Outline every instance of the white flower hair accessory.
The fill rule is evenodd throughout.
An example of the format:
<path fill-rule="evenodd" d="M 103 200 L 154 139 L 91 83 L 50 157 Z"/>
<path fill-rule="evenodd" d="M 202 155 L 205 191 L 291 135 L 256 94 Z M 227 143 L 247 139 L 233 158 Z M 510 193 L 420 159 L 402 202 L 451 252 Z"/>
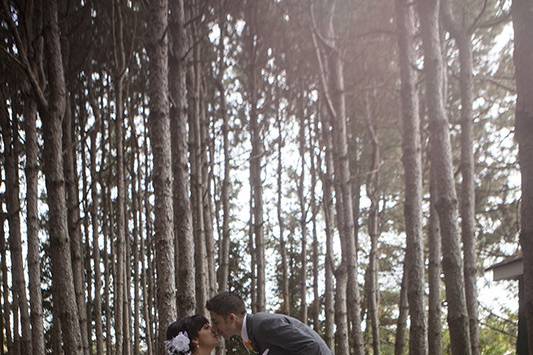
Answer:
<path fill-rule="evenodd" d="M 186 331 L 182 331 L 176 336 L 170 340 L 165 341 L 165 345 L 167 352 L 171 355 L 191 355 L 190 346 L 190 340 Z"/>

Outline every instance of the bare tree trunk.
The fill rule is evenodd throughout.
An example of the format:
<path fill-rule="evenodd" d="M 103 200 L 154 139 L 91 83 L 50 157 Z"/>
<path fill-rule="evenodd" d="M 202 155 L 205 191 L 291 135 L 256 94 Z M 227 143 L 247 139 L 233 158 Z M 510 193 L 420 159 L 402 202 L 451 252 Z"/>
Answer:
<path fill-rule="evenodd" d="M 53 354 L 63 355 L 64 353 L 62 346 L 63 338 L 62 328 L 61 323 L 59 307 L 54 307 L 52 303 L 52 324 L 51 333 L 52 337 L 51 342 L 51 346 Z M 52 294 L 54 294 L 54 284 L 51 285 L 52 290 Z"/>
<path fill-rule="evenodd" d="M 4 335 L 4 305 L 3 294 L 4 293 L 0 292 L 0 345 L 1 343 L 0 350 L 0 355 L 4 355 L 5 353 L 5 345 L 9 346 L 8 342 L 6 342 Z M 1 240 L 5 239 L 4 233 L 5 234 L 3 223 L 4 223 L 3 212 L 0 208 L 0 214 L 3 216 L 0 216 L 0 231 L 1 235 L 0 238 Z M 0 272 L 0 285 L 3 279 L 3 276 Z"/>
<path fill-rule="evenodd" d="M 91 188 L 91 215 L 93 244 L 92 247 L 94 266 L 94 280 L 95 284 L 94 289 L 94 309 L 95 325 L 96 347 L 96 354 L 100 355 L 104 354 L 102 311 L 101 291 L 102 285 L 100 262 L 99 231 L 100 228 L 98 212 L 99 208 L 99 200 L 97 187 L 98 177 L 96 168 L 97 164 L 97 135 L 100 130 L 101 122 L 100 111 L 96 104 L 92 101 L 92 107 L 95 119 L 95 122 L 90 135 L 90 164 Z M 103 169 L 103 163 L 100 168 Z"/>
<path fill-rule="evenodd" d="M 442 347 L 441 296 L 441 260 L 442 256 L 441 249 L 441 236 L 438 216 L 435 205 L 437 196 L 435 170 L 432 166 L 430 169 L 430 207 L 429 230 L 429 236 L 428 243 L 429 247 L 428 274 L 429 291 L 428 300 L 428 345 L 429 354 L 433 354 L 438 355 L 442 354 Z"/>
<path fill-rule="evenodd" d="M 327 10 L 327 33 L 326 38 L 330 39 L 328 44 L 327 61 L 327 70 L 322 63 L 320 52 L 317 56 L 320 65 L 322 86 L 326 98 L 327 108 L 331 118 L 334 138 L 336 143 L 333 152 L 333 158 L 335 170 L 336 200 L 339 231 L 342 240 L 341 244 L 344 267 L 341 267 L 340 271 L 344 270 L 347 272 L 348 294 L 350 306 L 348 310 L 352 323 L 351 336 L 355 354 L 360 355 L 364 354 L 364 343 L 361 328 L 361 319 L 359 289 L 357 278 L 358 261 L 357 256 L 357 247 L 355 243 L 355 230 L 353 209 L 351 177 L 349 162 L 347 156 L 348 152 L 345 96 L 344 83 L 344 72 L 342 58 L 334 39 L 336 38 L 333 22 L 334 5 L 332 2 Z M 337 281 L 337 287 L 341 292 L 343 288 Z M 343 320 L 338 319 L 336 314 L 337 324 L 342 324 Z M 315 47 L 319 47 L 314 34 Z M 338 355 L 345 355 L 342 351 Z M 326 73 L 328 81 L 326 83 Z"/>
<path fill-rule="evenodd" d="M 219 291 L 224 291 L 228 289 L 229 267 L 230 239 L 230 228 L 229 224 L 231 216 L 230 213 L 230 193 L 231 183 L 230 179 L 231 165 L 231 160 L 229 148 L 229 126 L 226 99 L 226 95 L 224 86 L 225 64 L 225 47 L 224 43 L 226 27 L 224 9 L 221 9 L 219 16 L 219 26 L 221 30 L 218 46 L 218 68 L 217 87 L 219 91 L 220 101 L 220 115 L 222 119 L 223 150 L 224 158 L 224 177 L 222 182 L 221 193 L 223 219 L 222 224 L 222 240 L 220 244 L 219 276 L 218 281 Z"/>
<path fill-rule="evenodd" d="M 150 282 L 147 280 L 150 276 L 150 269 L 149 271 L 150 259 L 149 246 L 145 249 L 145 239 L 142 234 L 142 230 L 146 230 L 146 238 L 151 235 L 151 220 L 149 211 L 150 211 L 148 200 L 148 187 L 149 173 L 147 156 L 148 158 L 148 139 L 146 119 L 144 115 L 143 120 L 143 125 L 144 129 L 143 134 L 143 155 L 145 159 L 144 164 L 144 187 L 143 194 L 144 214 L 140 212 L 141 220 L 143 215 L 145 216 L 145 228 L 140 229 L 141 233 L 140 240 L 141 238 L 140 254 L 142 257 L 141 268 L 142 266 L 141 281 L 143 288 L 143 309 L 145 321 L 145 335 L 147 347 L 147 355 L 151 355 L 154 354 L 154 336 L 152 316 L 151 310 L 152 306 L 150 288 Z M 141 185 L 139 185 L 139 191 L 141 191 Z"/>
<path fill-rule="evenodd" d="M 458 41 L 461 65 L 461 106 L 462 110 L 461 127 L 461 170 L 462 176 L 460 208 L 462 237 L 464 253 L 464 267 L 465 289 L 469 321 L 472 355 L 480 355 L 480 350 L 477 279 L 477 260 L 475 226 L 475 200 L 473 136 L 473 123 L 474 119 L 472 107 L 473 103 L 473 67 L 471 35 Z"/>
<path fill-rule="evenodd" d="M 524 267 L 523 279 L 524 291 L 523 303 L 525 307 L 525 314 L 527 321 L 527 333 L 529 352 L 533 352 L 533 229 L 533 189 L 531 185 L 533 178 L 533 141 L 532 137 L 533 127 L 533 90 L 531 86 L 533 81 L 533 69 L 531 65 L 533 57 L 533 42 L 531 34 L 533 30 L 533 9 L 529 0 L 513 0 L 511 9 L 513 18 L 514 36 L 515 43 L 514 58 L 516 73 L 517 99 L 515 117 L 516 136 L 519 146 L 519 158 L 522 181 L 521 191 L 522 195 L 521 202 L 521 221 L 520 242 L 523 253 Z"/>
<path fill-rule="evenodd" d="M 168 0 L 160 0 L 152 5 L 152 22 L 153 26 L 151 35 L 152 45 L 149 51 L 150 63 L 150 138 L 154 162 L 153 177 L 155 193 L 155 222 L 157 279 L 157 306 L 159 318 L 159 330 L 158 353 L 162 354 L 166 353 L 164 342 L 166 338 L 166 329 L 169 324 L 176 319 L 174 251 L 172 193 L 171 147 L 168 88 L 168 40 L 167 36 L 168 16 Z"/>
<path fill-rule="evenodd" d="M 460 208 L 462 237 L 464 253 L 464 271 L 466 300 L 469 317 L 469 324 L 472 355 L 480 355 L 480 350 L 478 308 L 478 295 L 476 283 L 477 279 L 476 274 L 477 264 L 475 226 L 475 197 L 474 174 L 473 131 L 473 70 L 472 37 L 470 31 L 462 21 L 457 21 L 457 17 L 449 0 L 441 0 L 441 9 L 445 25 L 450 33 L 454 37 L 459 51 L 460 73 L 461 111 L 461 175 L 462 173 Z M 463 4 L 463 11 L 459 16 L 465 19 L 466 9 Z"/>
<path fill-rule="evenodd" d="M 213 137 L 210 137 L 209 128 L 210 124 L 206 112 L 206 103 L 204 98 L 205 94 L 205 79 L 202 74 L 200 109 L 201 129 L 202 163 L 202 178 L 203 182 L 202 201 L 202 207 L 204 211 L 204 222 L 207 264 L 207 274 L 208 288 L 207 286 L 208 297 L 213 297 L 216 293 L 216 288 L 215 255 L 215 251 L 213 219 L 213 200 L 211 190 L 211 186 L 213 173 L 214 157 L 211 155 L 215 152 L 211 149 Z"/>
<path fill-rule="evenodd" d="M 312 246 L 312 262 L 313 284 L 313 303 L 312 312 L 313 326 L 316 331 L 320 333 L 320 324 L 319 320 L 320 312 L 320 304 L 321 304 L 319 292 L 319 246 L 317 226 L 317 214 L 319 210 L 316 199 L 316 192 L 317 176 L 316 163 L 317 157 L 315 152 L 316 136 L 319 132 L 318 119 L 313 120 L 309 120 L 309 135 L 310 157 L 311 190 L 310 204 L 312 212 L 312 235 L 313 239 Z"/>
<path fill-rule="evenodd" d="M 359 289 L 357 281 L 357 251 L 355 246 L 351 177 L 349 163 L 347 156 L 348 152 L 345 104 L 343 64 L 339 49 L 332 43 L 333 49 L 329 51 L 328 56 L 329 85 L 323 85 L 330 104 L 330 111 L 334 138 L 336 143 L 333 152 L 333 157 L 335 164 L 335 183 L 339 186 L 336 195 L 336 202 L 343 207 L 337 209 L 338 219 L 342 221 L 339 231 L 343 242 L 340 246 L 344 248 L 343 261 L 347 274 L 347 283 L 350 306 L 349 310 L 352 323 L 352 333 L 350 337 L 353 341 L 355 354 L 360 355 L 364 354 L 364 344 L 361 329 L 361 323 Z M 335 29 L 330 19 L 327 38 L 335 38 Z M 342 292 L 342 286 L 337 281 L 337 287 Z M 341 350 L 338 355 L 345 355 Z M 328 11 L 333 12 L 333 8 Z"/>
<path fill-rule="evenodd" d="M 306 119 L 305 114 L 305 94 L 302 89 L 300 92 L 300 110 L 299 115 L 300 117 L 299 150 L 301 162 L 301 169 L 299 177 L 299 181 L 297 187 L 300 210 L 300 221 L 301 241 L 300 264 L 301 266 L 299 278 L 300 300 L 300 319 L 303 323 L 307 323 L 308 319 L 307 292 L 307 211 L 305 201 L 305 194 L 304 190 L 305 180 L 305 144 L 306 140 L 305 133 L 305 123 Z"/>
<path fill-rule="evenodd" d="M 132 246 L 133 262 L 133 304 L 133 341 L 132 354 L 138 354 L 140 350 L 140 334 L 141 328 L 140 299 L 140 281 L 139 258 L 144 257 L 139 251 L 140 240 L 139 239 L 141 226 L 139 222 L 140 209 L 139 208 L 138 188 L 141 177 L 141 172 L 139 158 L 139 152 L 138 141 L 136 133 L 132 131 L 131 148 L 131 194 L 132 204 L 133 232 L 133 242 Z M 134 124 L 132 121 L 132 128 Z"/>
<path fill-rule="evenodd" d="M 281 283 L 280 287 L 282 295 L 282 302 L 281 309 L 282 313 L 289 315 L 290 313 L 290 304 L 289 271 L 287 251 L 285 236 L 285 224 L 283 216 L 282 203 L 282 183 L 283 169 L 282 171 L 283 160 L 282 149 L 284 144 L 284 140 L 282 130 L 282 119 L 280 111 L 279 98 L 276 98 L 276 122 L 278 130 L 278 155 L 277 178 L 277 214 L 279 231 L 281 264 Z"/>
<path fill-rule="evenodd" d="M 258 312 L 257 305 L 257 281 L 256 277 L 257 273 L 256 262 L 256 257 L 254 237 L 254 206 L 253 199 L 254 193 L 252 188 L 250 189 L 249 204 L 250 218 L 249 222 L 248 239 L 248 249 L 250 253 L 250 282 L 251 304 L 252 313 Z M 252 186 L 251 178 L 250 180 L 250 186 Z"/>
<path fill-rule="evenodd" d="M 102 210 L 103 218 L 102 232 L 103 240 L 103 253 L 104 281 L 104 288 L 103 295 L 104 309 L 106 317 L 105 324 L 105 340 L 106 354 L 111 354 L 112 348 L 111 321 L 112 316 L 110 304 L 111 276 L 111 267 L 109 259 L 109 255 L 110 255 L 108 243 L 111 239 L 112 221 L 113 219 L 109 192 L 108 187 L 111 185 L 109 172 L 105 177 L 103 173 L 107 164 L 106 135 L 106 130 L 105 121 L 101 120 L 101 137 L 100 146 L 102 150 L 100 165 L 102 167 L 99 173 L 98 179 L 102 188 L 102 202 L 103 206 Z"/>
<path fill-rule="evenodd" d="M 435 167 L 437 174 L 437 186 L 438 194 L 436 205 L 440 223 L 443 243 L 443 268 L 445 277 L 446 293 L 448 304 L 448 321 L 453 354 L 471 355 L 471 351 L 463 269 L 463 262 L 460 252 L 459 236 L 457 222 L 458 217 L 457 204 L 457 198 L 452 168 L 451 149 L 448 122 L 443 103 L 442 86 L 442 59 L 440 45 L 438 24 L 439 4 L 438 0 L 418 0 L 417 4 L 421 22 L 421 27 L 424 51 L 424 68 L 426 75 L 426 93 L 430 123 L 431 139 L 431 160 Z"/>
<path fill-rule="evenodd" d="M 44 27 L 45 41 L 45 53 L 47 58 L 49 99 L 48 103 L 39 102 L 39 109 L 43 124 L 44 151 L 43 158 L 49 210 L 50 251 L 52 264 L 53 299 L 55 308 L 60 308 L 61 326 L 63 341 L 63 349 L 66 354 L 82 354 L 83 352 L 80 327 L 72 271 L 67 218 L 66 214 L 67 208 L 63 169 L 63 158 L 61 152 L 61 138 L 62 132 L 61 123 L 66 104 L 66 92 L 59 35 L 57 7 L 57 0 L 50 0 L 45 8 L 45 23 Z"/>
<path fill-rule="evenodd" d="M 5 240 L 5 233 L 4 224 L 6 215 L 3 210 L 1 202 L 0 205 L 0 249 L 1 265 L 0 263 L 2 280 L 2 305 L 3 325 L 2 332 L 5 328 L 5 343 L 7 346 L 8 355 L 12 350 L 13 337 L 11 331 L 11 324 L 10 313 L 11 305 L 9 299 L 8 271 L 7 266 L 7 250 Z M 2 174 L 0 169 L 0 181 L 2 178 Z"/>
<path fill-rule="evenodd" d="M 22 332 L 21 345 L 21 353 L 32 353 L 31 327 L 28 303 L 26 292 L 22 251 L 22 242 L 20 224 L 20 214 L 19 179 L 18 164 L 19 166 L 19 152 L 20 148 L 18 134 L 18 121 L 14 113 L 10 123 L 9 113 L 6 106 L 6 101 L 4 97 L 0 97 L 1 103 L 0 122 L 2 130 L 2 136 L 4 144 L 4 152 L 6 179 L 6 195 L 7 217 L 9 228 L 9 235 L 8 239 L 11 259 L 11 270 L 13 289 L 13 308 L 16 313 L 18 308 L 20 311 Z"/>
<path fill-rule="evenodd" d="M 114 130 L 116 153 L 116 166 L 117 164 L 116 184 L 118 193 L 117 202 L 117 220 L 116 239 L 114 244 L 115 254 L 114 262 L 116 271 L 114 279 L 115 287 L 114 307 L 116 350 L 116 354 L 122 355 L 125 342 L 124 336 L 125 326 L 124 318 L 125 288 L 125 250 L 126 228 L 125 205 L 126 194 L 124 170 L 124 139 L 123 135 L 124 107 L 124 81 L 126 70 L 126 62 L 124 44 L 124 27 L 122 15 L 122 3 L 118 0 L 113 0 L 112 9 L 113 56 L 114 62 L 112 79 L 115 98 L 115 119 Z"/>
<path fill-rule="evenodd" d="M 427 332 L 424 299 L 424 262 L 422 232 L 422 173 L 420 124 L 417 92 L 416 91 L 416 77 L 412 66 L 416 59 L 413 39 L 414 35 L 414 12 L 411 4 L 404 0 L 396 0 L 396 13 L 398 32 L 399 55 L 401 76 L 401 89 L 403 134 L 402 139 L 405 193 L 404 212 L 406 231 L 406 253 L 407 291 L 410 319 L 409 354 L 427 354 Z"/>
<path fill-rule="evenodd" d="M 0 289 L 0 345 L 0 354 L 3 355 L 5 354 L 5 347 L 7 344 L 7 351 L 9 351 L 9 338 L 4 336 L 4 326 L 6 313 L 5 310 L 5 306 L 7 299 L 4 299 L 4 293 Z M 0 259 L 1 257 L 0 263 L 2 263 L 7 253 L 4 249 L 5 240 L 4 219 L 4 214 L 2 206 L 2 202 L 0 199 Z M 0 272 L 0 285 L 3 284 L 4 274 Z M 0 183 L 2 183 L 2 172 L 0 168 Z M 6 333 L 8 333 L 10 329 L 6 329 Z"/>
<path fill-rule="evenodd" d="M 36 121 L 37 116 L 36 105 L 32 99 L 25 106 L 26 162 L 26 185 L 27 207 L 28 245 L 28 265 L 30 301 L 31 333 L 32 345 L 33 354 L 45 354 L 44 339 L 43 309 L 42 306 L 40 257 L 39 249 L 40 245 L 39 240 L 38 183 L 39 160 L 38 153 Z"/>
<path fill-rule="evenodd" d="M 123 354 L 127 355 L 131 354 L 131 346 L 132 348 L 131 337 L 132 332 L 131 329 L 131 320 L 132 316 L 131 301 L 131 242 L 130 231 L 127 226 L 130 225 L 129 213 L 125 220 L 126 222 L 125 255 L 124 292 L 124 304 L 123 308 L 124 330 Z M 127 193 L 127 186 L 126 188 L 126 195 Z"/>
<path fill-rule="evenodd" d="M 400 291 L 399 312 L 397 323 L 395 338 L 394 351 L 394 355 L 403 355 L 405 346 L 405 335 L 406 331 L 408 314 L 409 310 L 407 290 L 408 285 L 407 276 L 407 269 L 405 260 L 404 262 Z"/>
<path fill-rule="evenodd" d="M 318 111 L 320 116 L 321 122 L 322 133 L 319 139 L 324 154 L 325 172 L 321 167 L 321 159 L 317 163 L 317 168 L 320 172 L 323 189 L 323 197 L 322 201 L 325 224 L 326 246 L 325 267 L 325 316 L 326 320 L 325 333 L 325 337 L 326 343 L 330 349 L 334 349 L 335 307 L 334 300 L 335 302 L 334 292 L 335 288 L 333 279 L 335 269 L 333 251 L 334 221 L 334 211 L 332 189 L 333 167 L 333 163 L 331 155 L 332 147 L 331 137 L 325 106 L 321 104 Z"/>
<path fill-rule="evenodd" d="M 368 283 L 368 317 L 371 326 L 373 355 L 380 355 L 379 303 L 378 296 L 379 292 L 378 281 L 378 262 L 377 258 L 378 250 L 379 226 L 379 184 L 380 154 L 379 143 L 375 125 L 372 121 L 369 99 L 365 96 L 365 113 L 370 137 L 372 150 L 371 155 L 371 164 L 366 183 L 367 195 L 370 200 L 370 205 L 368 213 L 368 234 L 370 238 L 370 245 Z"/>
<path fill-rule="evenodd" d="M 73 136 L 73 132 L 75 123 L 72 119 L 72 106 L 67 95 L 67 105 L 63 121 L 63 132 L 64 166 L 64 174 L 65 176 L 68 219 L 68 223 L 74 282 L 79 315 L 80 327 L 82 334 L 82 342 L 84 354 L 88 354 L 87 329 L 87 317 L 85 295 L 85 281 L 83 275 L 82 244 L 79 192 L 77 167 L 77 163 L 75 158 L 76 150 L 76 145 Z"/>
<path fill-rule="evenodd" d="M 196 313 L 201 314 L 205 314 L 205 306 L 208 295 L 208 267 L 206 257 L 206 244 L 203 202 L 202 158 L 201 133 L 201 108 L 200 104 L 201 84 L 201 67 L 199 62 L 200 54 L 200 49 L 198 43 L 193 49 L 193 64 L 189 71 L 189 82 L 187 87 L 192 89 L 187 90 L 189 97 L 189 146 L 190 152 L 192 197 L 195 250 L 194 252 L 196 285 Z M 192 44 L 197 42 L 198 29 L 193 21 L 191 35 L 192 35 Z M 195 17 L 196 13 L 195 6 L 193 6 L 191 17 Z"/>
<path fill-rule="evenodd" d="M 91 329 L 92 319 L 92 299 L 92 287 L 93 281 L 90 262 L 91 258 L 89 231 L 89 221 L 88 214 L 89 210 L 88 193 L 86 150 L 86 140 L 85 129 L 87 116 L 86 109 L 84 108 L 80 110 L 78 121 L 72 120 L 72 128 L 71 132 L 73 136 L 71 148 L 72 150 L 73 162 L 77 168 L 78 154 L 77 143 L 79 143 L 81 160 L 81 168 L 77 175 L 81 173 L 81 186 L 82 200 L 79 199 L 79 192 L 77 197 L 79 218 L 78 223 L 80 227 L 80 250 L 81 272 L 83 284 L 82 289 L 82 296 L 84 300 L 84 306 L 83 310 L 86 314 L 84 323 L 86 330 L 84 334 L 82 330 L 83 343 L 88 345 L 85 350 L 87 355 L 90 353 L 89 344 L 92 344 L 92 333 Z M 80 190 L 79 181 L 79 176 L 74 179 L 77 192 Z M 71 101 L 72 112 L 75 112 L 76 103 L 74 96 Z M 85 101 L 79 105 L 82 106 L 87 103 Z M 81 223 L 83 223 L 83 232 L 81 229 Z M 83 218 L 81 213 L 83 210 Z"/>
<path fill-rule="evenodd" d="M 148 160 L 145 160 L 144 198 L 144 210 L 147 240 L 146 247 L 146 268 L 145 266 L 147 283 L 146 288 L 147 288 L 145 301 L 147 324 L 147 333 L 152 341 L 149 346 L 148 346 L 152 353 L 157 353 L 158 346 L 157 345 L 158 337 L 156 323 L 156 316 L 154 306 L 155 293 L 154 278 L 155 274 L 153 268 L 153 241 L 152 243 L 153 238 L 148 237 L 153 235 L 152 206 L 149 201 L 149 197 L 151 193 L 149 186 L 149 182 L 152 178 L 153 170 L 149 168 Z M 144 130 L 144 144 L 143 149 L 145 158 L 149 156 L 149 139 L 147 129 L 148 123 L 145 115 L 143 122 Z"/>
<path fill-rule="evenodd" d="M 247 21 L 248 27 L 247 50 L 249 54 L 248 82 L 248 86 L 250 110 L 250 120 L 249 125 L 252 149 L 250 159 L 250 174 L 251 186 L 253 193 L 253 224 L 255 240 L 255 258 L 257 273 L 257 311 L 260 312 L 266 310 L 266 295 L 265 284 L 266 280 L 265 271 L 265 247 L 263 223 L 263 190 L 261 176 L 262 166 L 262 158 L 264 154 L 262 142 L 257 108 L 258 102 L 258 90 L 257 85 L 258 75 L 257 54 L 258 56 L 257 39 L 257 12 L 258 3 L 252 1 L 247 9 Z"/>
<path fill-rule="evenodd" d="M 31 335 L 29 314 L 27 301 L 25 291 L 25 285 L 22 255 L 22 246 L 20 224 L 20 210 L 18 168 L 19 161 L 18 126 L 16 115 L 11 121 L 8 110 L 6 106 L 6 98 L 0 96 L 0 124 L 4 146 L 4 155 L 6 178 L 6 199 L 7 217 L 9 229 L 8 241 L 9 245 L 11 263 L 12 287 L 12 292 L 13 329 L 15 352 L 23 353 L 28 350 L 31 351 Z M 19 337 L 18 323 L 19 309 L 21 314 L 22 337 Z"/>
<path fill-rule="evenodd" d="M 346 289 L 347 285 L 347 273 L 345 269 L 346 265 L 342 263 L 335 271 L 336 282 L 335 297 L 335 319 L 336 323 L 335 340 L 335 354 L 349 354 L 348 329 L 347 301 L 346 298 L 347 293 Z"/>
<path fill-rule="evenodd" d="M 13 353 L 16 355 L 23 355 L 22 350 L 22 344 L 21 337 L 20 333 L 21 333 L 20 329 L 19 308 L 14 308 L 13 311 L 13 336 L 14 334 L 13 341 Z M 14 300 L 13 304 L 14 304 L 17 296 L 15 293 L 16 292 L 13 288 L 12 293 L 12 299 Z"/>

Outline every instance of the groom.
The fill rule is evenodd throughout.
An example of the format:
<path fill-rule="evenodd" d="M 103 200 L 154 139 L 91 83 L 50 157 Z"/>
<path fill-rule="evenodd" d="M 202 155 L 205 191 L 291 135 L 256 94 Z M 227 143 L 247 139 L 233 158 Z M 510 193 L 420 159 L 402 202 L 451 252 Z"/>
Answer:
<path fill-rule="evenodd" d="M 290 354 L 313 355 L 333 355 L 331 351 L 319 335 L 309 327 L 298 320 L 287 315 L 263 313 L 247 314 L 243 300 L 234 293 L 222 292 L 208 301 L 205 308 L 210 311 L 213 328 L 226 339 L 235 335 L 240 336 L 247 350 L 259 353 L 261 355 L 286 355 Z"/>

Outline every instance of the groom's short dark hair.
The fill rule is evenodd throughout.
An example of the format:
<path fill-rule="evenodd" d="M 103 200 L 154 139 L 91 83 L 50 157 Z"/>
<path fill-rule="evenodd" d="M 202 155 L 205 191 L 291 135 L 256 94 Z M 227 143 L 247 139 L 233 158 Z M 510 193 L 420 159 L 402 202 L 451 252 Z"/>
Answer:
<path fill-rule="evenodd" d="M 209 300 L 206 304 L 206 308 L 210 311 L 225 317 L 232 313 L 239 315 L 244 315 L 246 312 L 245 305 L 243 301 L 237 294 L 229 292 L 223 292 L 218 294 Z"/>

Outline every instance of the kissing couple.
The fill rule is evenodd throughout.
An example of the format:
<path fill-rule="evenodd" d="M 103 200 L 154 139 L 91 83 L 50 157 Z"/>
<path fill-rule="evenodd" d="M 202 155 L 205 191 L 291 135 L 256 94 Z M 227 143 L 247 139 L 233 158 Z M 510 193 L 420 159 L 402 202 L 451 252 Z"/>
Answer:
<path fill-rule="evenodd" d="M 244 302 L 237 294 L 229 292 L 222 292 L 215 296 L 206 303 L 206 308 L 210 312 L 211 324 L 207 318 L 199 315 L 190 316 L 179 319 L 168 326 L 167 331 L 166 349 L 169 355 L 208 355 L 218 345 L 220 335 L 227 339 L 233 336 L 239 336 L 248 352 L 264 355 L 286 355 L 290 354 L 303 355 L 333 355 L 331 351 L 321 337 L 312 329 L 295 318 L 281 314 L 274 314 L 262 312 L 253 314 L 247 313 Z"/>

